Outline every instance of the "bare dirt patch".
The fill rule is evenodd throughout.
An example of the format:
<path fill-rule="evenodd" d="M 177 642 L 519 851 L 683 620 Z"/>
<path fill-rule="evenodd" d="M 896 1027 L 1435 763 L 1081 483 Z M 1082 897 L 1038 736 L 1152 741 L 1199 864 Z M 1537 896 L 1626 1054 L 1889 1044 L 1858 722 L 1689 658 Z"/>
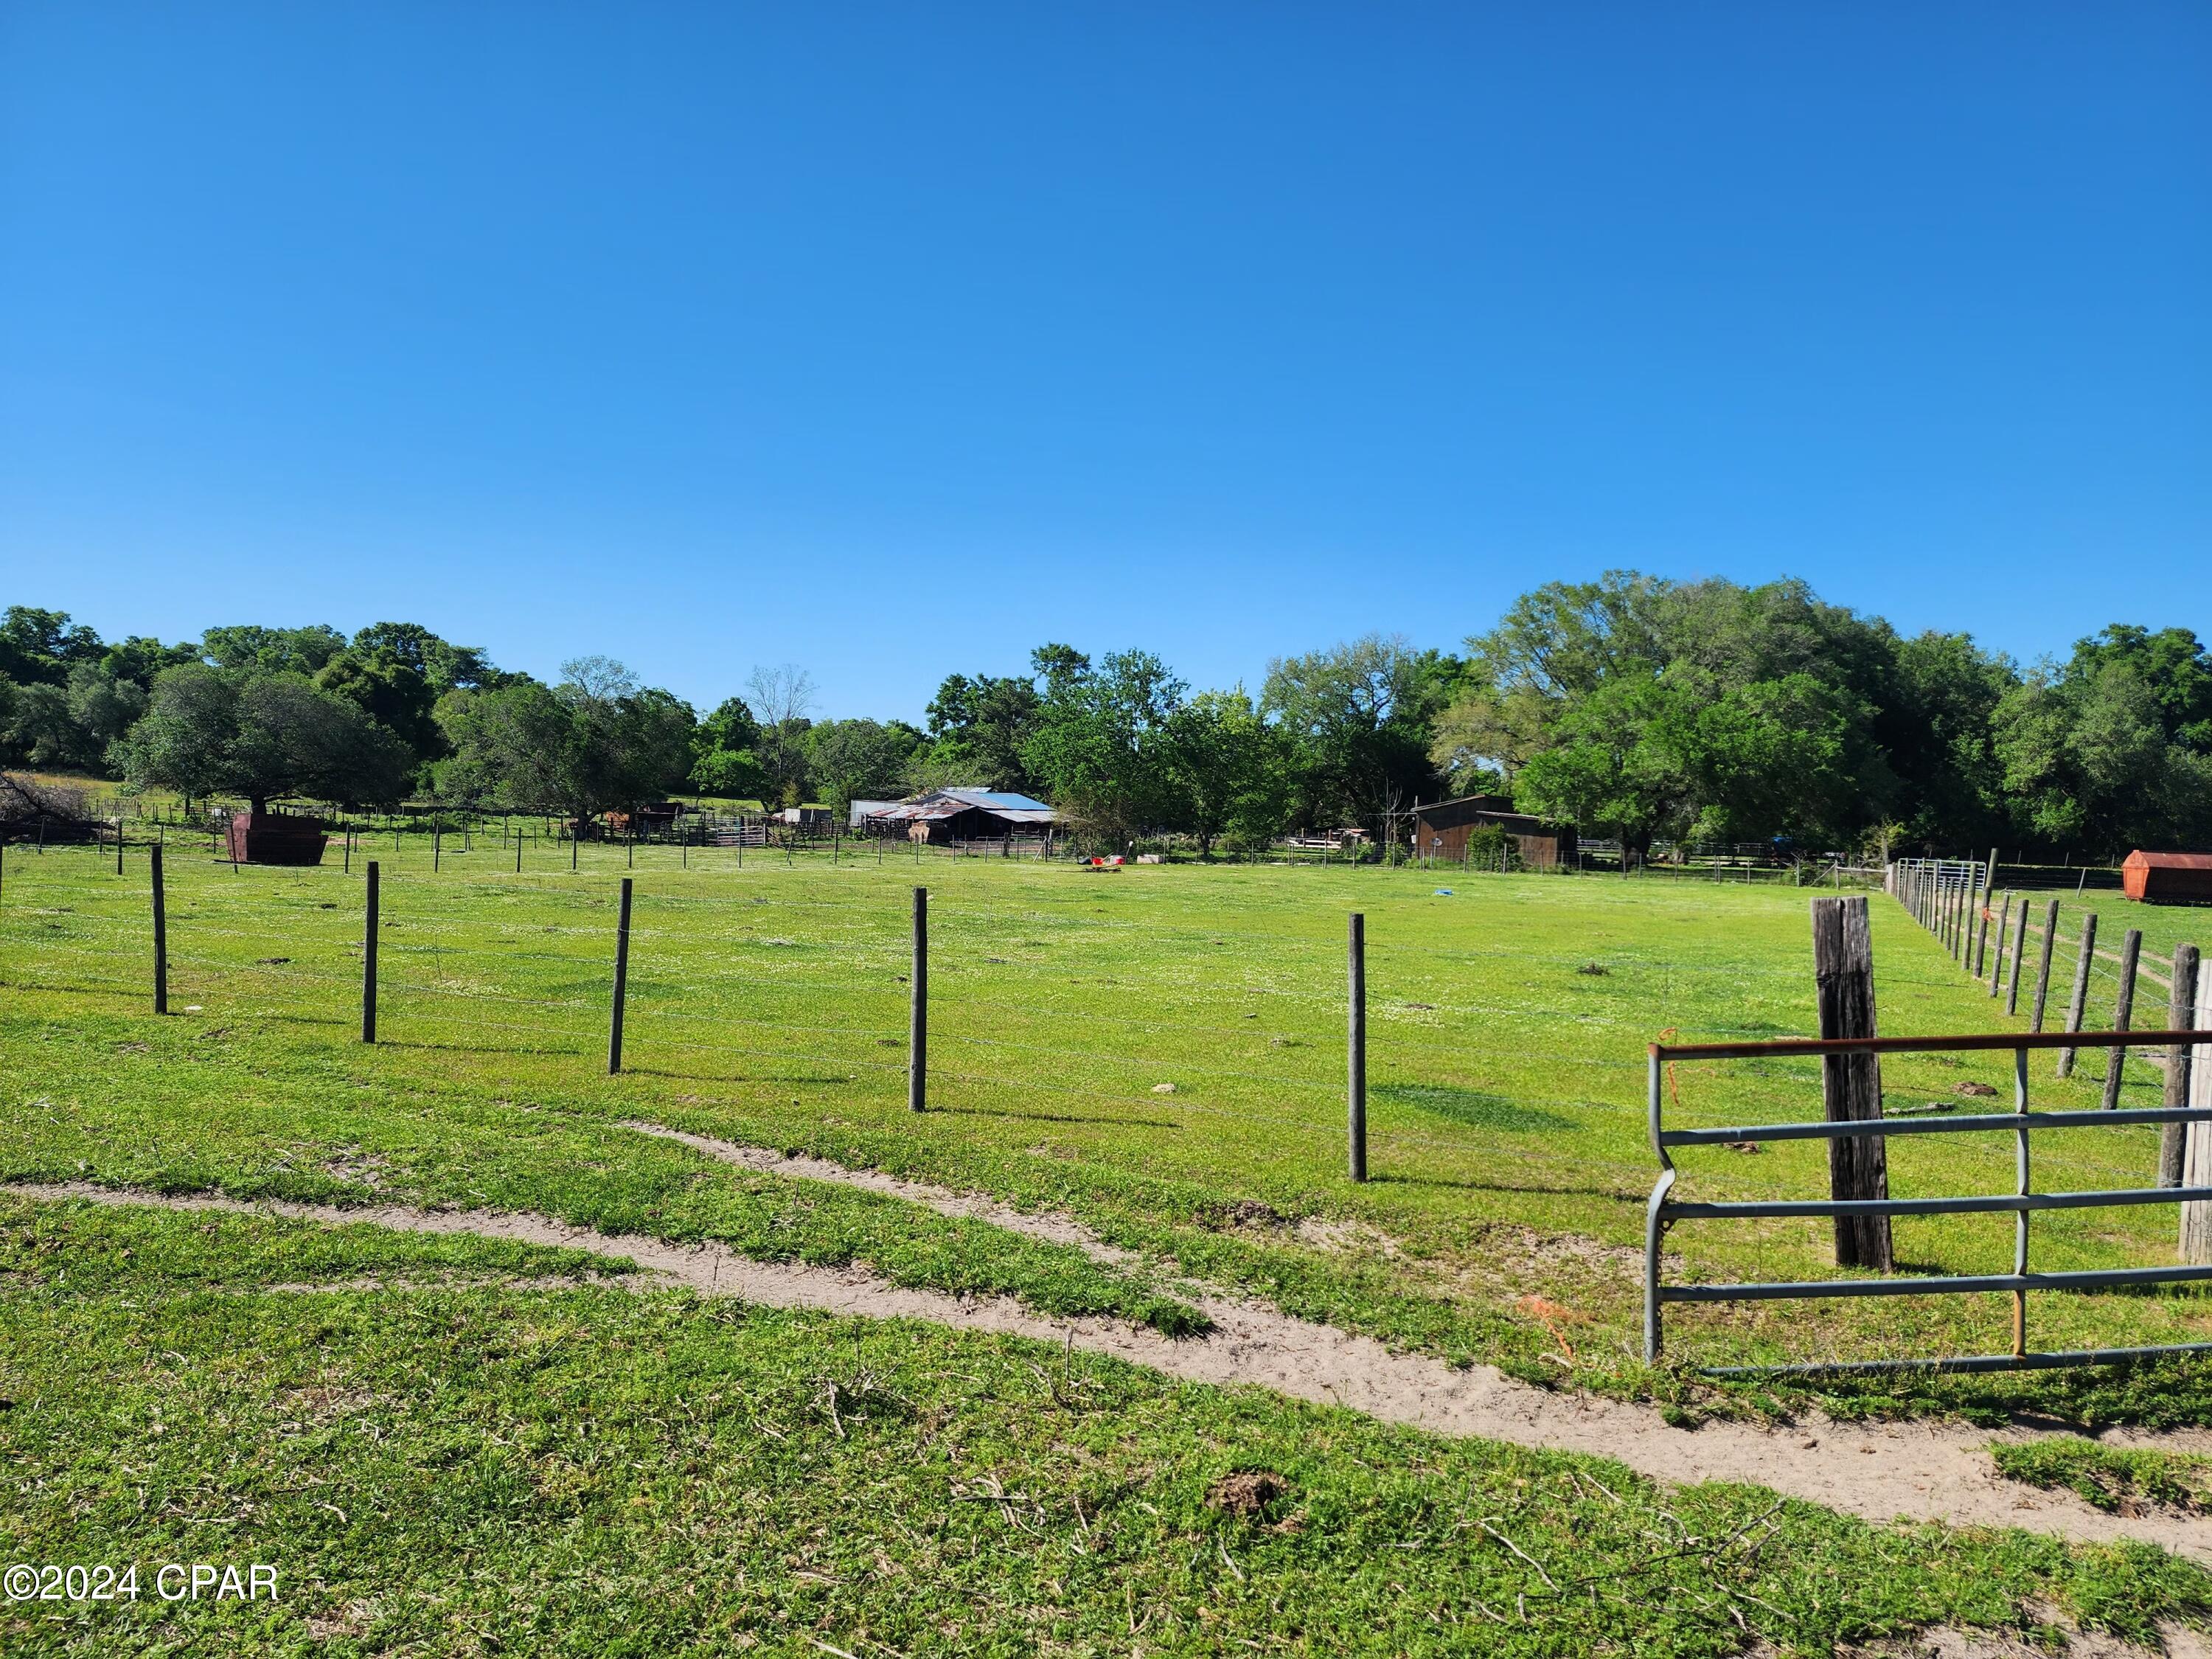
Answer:
<path fill-rule="evenodd" d="M 678 1286 L 769 1305 L 865 1317 L 920 1319 L 959 1329 L 1030 1338 L 1104 1354 L 1200 1383 L 1255 1386 L 1431 1431 L 1608 1457 L 1655 1480 L 1677 1484 L 1723 1480 L 1764 1487 L 1883 1523 L 1900 1517 L 1960 1525 L 2012 1526 L 2089 1543 L 2137 1539 L 2212 1564 L 2212 1525 L 2182 1516 L 2107 1515 L 2066 1492 L 2027 1492 L 1998 1476 L 1985 1450 L 1987 1433 L 1955 1425 L 1911 1422 L 1871 1425 L 1817 1421 L 1780 1433 L 1749 1424 L 1711 1422 L 1693 1430 L 1668 1427 L 1650 1407 L 1534 1389 L 1484 1365 L 1459 1371 L 1431 1357 L 1395 1352 L 1373 1340 L 1292 1318 L 1271 1307 L 1223 1298 L 1194 1298 L 1215 1324 L 1206 1338 L 1180 1340 L 1116 1321 L 1048 1318 L 1006 1298 L 959 1297 L 892 1285 L 868 1271 L 753 1261 L 715 1243 L 686 1246 L 643 1236 L 608 1236 L 537 1215 L 380 1206 L 361 1208 L 138 1194 L 77 1183 L 5 1188 L 24 1197 L 276 1215 L 325 1224 L 369 1224 L 420 1233 L 470 1235 L 566 1248 L 632 1262 L 643 1272 L 614 1282 L 642 1290 Z M 991 1218 L 992 1202 L 877 1176 L 884 1190 L 912 1188 L 981 1209 L 944 1212 Z M 1006 1211 L 1026 1224 L 1081 1231 L 1078 1222 Z M 801 1163 L 836 1170 L 841 1166 L 761 1152 L 761 1169 Z M 840 1178 L 859 1185 L 866 1172 L 844 1171 Z"/>

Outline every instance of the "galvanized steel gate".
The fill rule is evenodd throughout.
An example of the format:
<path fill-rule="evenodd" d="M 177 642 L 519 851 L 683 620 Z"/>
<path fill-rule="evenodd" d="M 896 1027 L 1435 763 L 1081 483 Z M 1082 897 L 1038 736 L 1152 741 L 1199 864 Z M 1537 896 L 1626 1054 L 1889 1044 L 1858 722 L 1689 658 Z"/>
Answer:
<path fill-rule="evenodd" d="M 2054 1367 L 2212 1350 L 2212 1342 L 2056 1352 L 2033 1352 L 2027 1347 L 2027 1293 L 2212 1280 L 2212 1265 L 2034 1273 L 2029 1270 L 2030 1217 L 2034 1211 L 2212 1201 L 2212 1185 L 2038 1194 L 2032 1185 L 2031 1133 L 2057 1129 L 2212 1121 L 2212 1107 L 2035 1112 L 2029 1108 L 2027 1054 L 2035 1048 L 2212 1044 L 2212 1031 L 2087 1031 L 1921 1037 L 1863 1037 L 1650 1046 L 1648 1127 L 1661 1171 L 1646 1207 L 1645 1358 L 1656 1364 L 1662 1349 L 1662 1309 L 1666 1304 L 2008 1292 L 2014 1297 L 2012 1352 L 1930 1358 L 1704 1368 L 1714 1375 L 1877 1371 L 1904 1369 L 1986 1371 Z M 2006 1051 L 2014 1054 L 2013 1112 L 1753 1125 L 1727 1128 L 1668 1129 L 1663 1121 L 1662 1078 L 1668 1062 L 1869 1054 Z M 1661 1243 L 1668 1227 L 1684 1219 L 2008 1212 L 2016 1214 L 2013 1272 L 2008 1274 L 1846 1278 L 1796 1282 L 1664 1285 L 1661 1274 Z M 1749 1142 L 2009 1131 L 2016 1139 L 2017 1184 L 2013 1193 L 1948 1198 L 1678 1202 L 1670 1198 L 1676 1176 L 1671 1149 Z"/>

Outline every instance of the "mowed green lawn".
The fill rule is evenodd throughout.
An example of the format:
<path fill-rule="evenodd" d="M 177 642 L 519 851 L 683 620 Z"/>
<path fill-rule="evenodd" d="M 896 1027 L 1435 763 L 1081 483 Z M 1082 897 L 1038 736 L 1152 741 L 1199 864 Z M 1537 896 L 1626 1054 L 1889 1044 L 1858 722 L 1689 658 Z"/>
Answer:
<path fill-rule="evenodd" d="M 835 1218 L 728 1214 L 724 1176 L 702 1184 L 699 1158 L 619 1128 L 636 1118 L 908 1173 L 1079 1214 L 1111 1238 L 1309 1314 L 1458 1355 L 1532 1362 L 1559 1345 L 1516 1304 L 1538 1294 L 1587 1320 L 1572 1368 L 1607 1387 L 1636 1375 L 1643 1206 L 1656 1170 L 1644 1132 L 1647 1042 L 1811 1032 L 1807 893 L 1717 883 L 1255 867 L 1133 866 L 1111 875 L 996 860 L 697 855 L 586 849 L 583 869 L 514 872 L 495 842 L 429 866 L 423 836 L 372 848 L 384 872 L 380 1043 L 358 1043 L 362 871 L 233 868 L 182 846 L 169 857 L 172 1018 L 149 1016 L 147 859 L 133 848 L 123 875 L 85 851 L 11 856 L 0 904 L 1 1030 L 12 1082 L 0 1152 L 5 1175 L 352 1202 L 381 1193 L 548 1210 L 599 1224 L 726 1237 L 758 1254 L 780 1233 L 917 1273 L 874 1200 L 834 1195 Z M 2009 1298 L 1671 1309 L 1670 1354 L 1698 1364 L 2000 1351 L 2008 1343 Z M 1873 899 L 1882 1028 L 1930 1034 L 2003 1027 L 2002 1011 L 1893 902 Z M 2035 1298 L 2033 1339 L 2048 1348 L 2212 1340 L 2212 1300 L 2183 1292 Z M 1821 1222 L 1683 1223 L 1668 1240 L 1670 1278 L 1814 1277 L 1832 1270 Z M 1708 1126 L 1820 1115 L 1813 1062 L 1685 1063 L 1669 1080 L 1669 1121 Z M 2033 1262 L 2050 1269 L 2172 1261 L 2172 1210 L 2147 1207 L 2038 1215 Z M 1345 1178 L 1345 929 L 1352 909 L 1367 916 L 1372 1177 L 1364 1187 Z M 1803 1143 L 1686 1155 L 1681 1196 L 1820 1196 L 1826 1151 Z M 2008 1135 L 1892 1139 L 1893 1189 L 1901 1194 L 2009 1190 L 2014 1174 Z M 2149 1184 L 2156 1130 L 2114 1127 L 2040 1139 L 2035 1178 L 2043 1189 Z M 1899 1220 L 1899 1257 L 1937 1271 L 2008 1270 L 2009 1217 Z M 1978 1105 L 1961 1083 L 2010 1090 L 2008 1057 L 1893 1056 L 1884 1067 L 1890 1108 Z M 932 888 L 930 1113 L 905 1108 L 909 890 Z M 1032 1298 L 1056 1311 L 1137 1308 L 1146 1294 L 1045 1245 L 988 1272 L 1064 1283 Z M 604 1074 L 618 882 L 636 880 L 624 1075 Z M 2094 1105 L 2104 1062 L 2093 1054 L 2069 1083 L 2033 1060 L 2037 1104 Z M 1036 1288 L 986 1279 L 933 1258 L 930 1281 L 961 1288 Z M 2125 1098 L 2155 1104 L 2160 1074 L 2136 1060 Z"/>
<path fill-rule="evenodd" d="M 234 869 L 180 845 L 168 860 L 173 1015 L 149 1013 L 146 858 L 9 850 L 0 896 L 0 1178 L 365 1204 L 393 1200 L 522 1210 L 805 1262 L 866 1264 L 896 1281 L 1191 1329 L 1186 1277 L 1248 1288 L 1299 1313 L 1560 1383 L 1740 1410 L 1796 1398 L 1645 1370 L 1637 1355 L 1648 1041 L 1803 1033 L 1811 1016 L 1804 893 L 1720 885 L 1389 872 L 1139 866 L 1111 876 L 1011 861 L 640 857 L 625 1074 L 604 1074 L 619 852 L 516 876 L 495 844 L 444 858 L 385 844 L 381 1042 L 358 1043 L 362 871 Z M 291 1595 L 279 1605 L 21 1606 L 0 1611 L 0 1650 L 497 1653 L 1388 1651 L 1736 1653 L 1753 1636 L 1803 1652 L 1941 1620 L 2032 1628 L 2039 1600 L 2140 1636 L 2160 1616 L 2204 1617 L 2206 1578 L 2151 1551 L 1867 1526 L 1747 1490 L 1662 1492 L 1613 1466 L 1439 1439 L 1252 1393 L 1199 1388 L 1030 1344 L 631 1293 L 562 1251 L 238 1218 L 0 1200 L 0 1551 L 9 1561 L 275 1562 Z M 2005 1304 L 1959 1300 L 1674 1314 L 1671 1352 L 1689 1360 L 1847 1357 L 2002 1346 Z M 621 1127 L 636 1119 L 881 1167 L 1075 1213 L 1142 1256 L 1128 1268 L 866 1192 L 743 1172 Z M 2041 1407 L 2087 1420 L 2209 1421 L 2196 1367 L 1831 1392 L 1838 1409 Z M 1981 1030 L 1999 1018 L 1915 925 L 1875 899 L 1884 1025 L 1892 1031 Z M 2046 1346 L 2205 1339 L 2212 1304 L 2181 1294 L 2038 1299 L 2036 1339 Z M 1669 1274 L 1711 1278 L 1829 1272 L 1814 1225 L 1686 1224 L 1670 1242 Z M 1344 1178 L 1344 918 L 1368 917 L 1374 1180 Z M 1818 1115 L 1817 1074 L 1795 1066 L 1680 1068 L 1681 1122 Z M 2170 1260 L 2170 1211 L 2036 1218 L 2041 1265 Z M 2008 1139 L 1893 1140 L 1898 1191 L 2002 1190 L 2013 1178 Z M 932 1111 L 905 1107 L 908 904 L 917 879 L 932 889 Z M 1822 1193 L 1817 1147 L 1686 1159 L 1688 1194 Z M 2154 1135 L 2115 1128 L 2039 1151 L 2039 1184 L 2141 1184 Z M 2009 1223 L 1900 1223 L 1905 1259 L 1951 1270 L 2008 1264 Z M 2003 1067 L 1906 1060 L 1886 1072 L 1893 1107 L 1944 1098 Z M 1249 1515 L 1206 1500 L 1235 1471 L 1268 1471 L 1279 1488 Z M 2038 1060 L 2039 1099 L 2087 1104 L 2096 1079 L 2056 1085 Z"/>

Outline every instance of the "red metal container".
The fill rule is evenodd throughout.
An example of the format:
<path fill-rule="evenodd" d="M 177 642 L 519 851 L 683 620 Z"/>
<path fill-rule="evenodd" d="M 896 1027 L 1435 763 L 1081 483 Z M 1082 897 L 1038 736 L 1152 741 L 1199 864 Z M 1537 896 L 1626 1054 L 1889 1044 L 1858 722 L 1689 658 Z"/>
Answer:
<path fill-rule="evenodd" d="M 234 813 L 228 828 L 228 854 L 233 861 L 287 866 L 313 866 L 320 864 L 327 840 L 317 818 L 251 811 Z"/>
<path fill-rule="evenodd" d="M 2212 854 L 2150 853 L 2138 849 L 2131 853 L 2122 864 L 2123 888 L 2128 898 L 2150 902 L 2212 903 Z"/>

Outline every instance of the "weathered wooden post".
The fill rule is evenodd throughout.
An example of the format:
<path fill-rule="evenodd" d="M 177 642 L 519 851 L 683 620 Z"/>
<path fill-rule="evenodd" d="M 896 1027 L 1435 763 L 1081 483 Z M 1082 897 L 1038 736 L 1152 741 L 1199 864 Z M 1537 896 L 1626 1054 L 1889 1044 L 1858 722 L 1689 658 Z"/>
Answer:
<path fill-rule="evenodd" d="M 2018 923 L 2015 931 L 2012 960 L 2008 979 L 2006 1014 L 2017 1015 L 2023 961 L 2026 951 L 2029 915 L 2033 902 L 2024 896 L 2021 900 Z"/>
<path fill-rule="evenodd" d="M 2068 1013 L 2064 1030 L 2069 1035 L 2081 1030 L 2090 979 L 2094 970 L 2094 945 L 2097 930 L 2097 916 L 2093 913 L 2084 913 L 2075 980 L 2069 998 Z M 2077 1060 L 2077 1050 L 2070 1045 L 2058 1049 L 2056 1074 L 2063 1079 L 2071 1075 Z"/>
<path fill-rule="evenodd" d="M 439 872 L 441 864 L 442 814 L 434 814 L 434 874 Z"/>
<path fill-rule="evenodd" d="M 618 1073 L 622 1067 L 628 962 L 632 910 L 633 879 L 626 876 L 621 882 L 617 945 L 607 1069 L 610 1074 Z"/>
<path fill-rule="evenodd" d="M 2198 1200 L 2179 1206 L 2179 1260 L 2187 1265 L 2212 1265 L 2212 1201 Z M 2200 1121 L 2185 1124 L 2185 1145 L 2180 1185 L 2186 1187 L 2212 1186 L 2212 1122 Z M 2212 1109 L 2212 1065 L 2193 1064 L 2189 1068 L 2187 1105 L 2191 1109 Z M 2200 965 L 2195 994 L 2193 1018 L 2188 1029 L 2204 1030 L 2212 1021 L 2212 974 L 2203 972 Z"/>
<path fill-rule="evenodd" d="M 1989 995 L 1994 999 L 2000 994 L 2008 940 L 2010 935 L 2012 891 L 2008 889 L 2003 897 L 1998 921 L 1998 931 L 1994 957 L 1990 965 Z"/>
<path fill-rule="evenodd" d="M 377 860 L 371 860 L 367 862 L 363 944 L 363 974 L 362 1000 L 362 1042 L 373 1045 L 377 1040 L 378 955 L 380 925 L 380 867 Z"/>
<path fill-rule="evenodd" d="M 124 874 L 125 842 L 125 826 L 122 816 L 119 810 L 116 820 L 116 873 L 119 876 Z"/>
<path fill-rule="evenodd" d="M 1366 1182 L 1368 1170 L 1366 1120 L 1366 1005 L 1363 913 L 1352 913 L 1348 923 L 1347 993 L 1347 1121 L 1349 1176 L 1355 1183 Z"/>
<path fill-rule="evenodd" d="M 2059 900 L 2048 901 L 2040 943 L 2039 963 L 2031 1018 L 2031 1031 L 2040 1032 L 2044 1027 L 2054 947 L 2057 937 Z"/>
<path fill-rule="evenodd" d="M 927 1025 L 927 892 L 926 887 L 917 885 L 912 891 L 912 957 L 910 980 L 908 1103 L 911 1111 L 926 1111 Z"/>
<path fill-rule="evenodd" d="M 2133 1000 L 2142 942 L 2141 930 L 2130 928 L 2124 936 L 2116 1000 L 2113 1030 L 2124 1033 L 2130 1029 Z M 2105 1110 L 2118 1109 L 2127 1051 L 2124 1045 L 2109 1049 L 2102 1103 Z"/>
<path fill-rule="evenodd" d="M 2178 1030 L 2193 1029 L 2200 955 L 2195 945 L 2183 944 L 2177 946 L 2172 958 L 2167 1029 Z M 2187 1108 L 2194 1056 L 2192 1045 L 2174 1044 L 2167 1049 L 2161 1106 L 2170 1110 Z M 2164 1188 L 2181 1185 L 2187 1126 L 2179 1122 L 2162 1125 L 2157 1184 Z"/>
<path fill-rule="evenodd" d="M 164 873 L 161 847 L 153 849 L 150 861 L 154 962 L 154 1012 L 157 1016 L 167 1014 L 167 963 Z"/>
<path fill-rule="evenodd" d="M 1819 1034 L 1823 1039 L 1872 1036 L 1877 1034 L 1868 902 L 1863 897 L 1811 900 Z M 1823 1094 L 1826 1118 L 1832 1123 L 1882 1118 L 1879 1056 L 1860 1053 L 1823 1056 Z M 1837 1200 L 1887 1199 L 1885 1139 L 1877 1134 L 1837 1137 L 1829 1142 L 1832 1197 Z M 1837 1265 L 1889 1271 L 1893 1265 L 1890 1218 L 1878 1214 L 1834 1217 Z"/>

